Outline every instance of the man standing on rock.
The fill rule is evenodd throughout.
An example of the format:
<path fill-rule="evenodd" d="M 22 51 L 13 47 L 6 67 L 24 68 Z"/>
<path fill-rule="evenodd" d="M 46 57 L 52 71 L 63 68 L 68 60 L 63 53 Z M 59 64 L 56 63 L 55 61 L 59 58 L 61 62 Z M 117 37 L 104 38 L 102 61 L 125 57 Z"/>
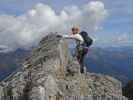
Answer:
<path fill-rule="evenodd" d="M 71 29 L 72 33 L 73 34 L 63 35 L 63 38 L 69 39 L 73 39 L 76 40 L 76 56 L 78 61 L 80 65 L 80 72 L 83 73 L 84 73 L 84 58 L 85 56 L 88 52 L 88 48 L 92 45 L 93 41 L 90 37 L 89 37 L 87 32 L 83 31 L 80 32 L 80 28 L 78 27 L 74 27 Z"/>

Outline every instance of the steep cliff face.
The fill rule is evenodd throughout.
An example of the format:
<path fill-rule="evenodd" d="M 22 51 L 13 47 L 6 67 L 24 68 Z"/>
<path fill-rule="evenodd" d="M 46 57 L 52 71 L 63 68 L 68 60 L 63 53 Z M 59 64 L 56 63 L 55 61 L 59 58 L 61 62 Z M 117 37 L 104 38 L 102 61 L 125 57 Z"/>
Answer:
<path fill-rule="evenodd" d="M 38 48 L 34 49 L 30 57 L 26 59 L 26 60 L 23 65 L 23 68 L 2 82 L 1 81 L 0 92 L 0 100 L 127 100 L 123 95 L 122 97 L 121 83 L 117 80 L 111 77 L 104 75 L 102 75 L 91 73 L 80 74 L 79 67 L 80 67 L 77 61 L 73 58 L 71 56 L 68 49 L 67 44 L 64 39 L 58 38 L 55 34 L 51 34 L 42 39 L 40 43 Z"/>

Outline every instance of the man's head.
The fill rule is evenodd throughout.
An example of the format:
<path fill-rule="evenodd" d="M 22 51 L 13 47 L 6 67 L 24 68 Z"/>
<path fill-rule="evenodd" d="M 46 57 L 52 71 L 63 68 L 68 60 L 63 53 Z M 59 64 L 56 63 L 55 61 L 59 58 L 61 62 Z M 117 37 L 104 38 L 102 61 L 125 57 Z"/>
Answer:
<path fill-rule="evenodd" d="M 80 28 L 78 27 L 72 27 L 71 31 L 72 29 L 72 34 L 78 34 L 80 30 Z"/>

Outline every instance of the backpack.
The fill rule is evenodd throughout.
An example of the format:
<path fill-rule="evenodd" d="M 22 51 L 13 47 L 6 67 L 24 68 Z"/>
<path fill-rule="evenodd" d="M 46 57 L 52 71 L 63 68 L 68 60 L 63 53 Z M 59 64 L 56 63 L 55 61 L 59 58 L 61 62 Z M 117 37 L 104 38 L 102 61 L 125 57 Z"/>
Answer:
<path fill-rule="evenodd" d="M 85 46 L 90 47 L 91 46 L 93 42 L 92 38 L 89 37 L 87 32 L 83 31 L 79 33 L 82 37 L 84 40 L 84 42 Z"/>

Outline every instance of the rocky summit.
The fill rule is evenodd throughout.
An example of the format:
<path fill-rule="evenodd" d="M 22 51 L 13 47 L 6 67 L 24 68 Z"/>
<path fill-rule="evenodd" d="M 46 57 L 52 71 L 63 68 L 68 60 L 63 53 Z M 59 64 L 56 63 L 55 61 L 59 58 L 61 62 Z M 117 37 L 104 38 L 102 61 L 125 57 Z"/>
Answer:
<path fill-rule="evenodd" d="M 40 41 L 38 48 L 35 48 L 32 52 L 30 56 L 25 61 L 22 68 L 16 71 L 7 78 L 3 80 L 0 84 L 0 100 L 128 100 L 123 96 L 122 95 L 122 91 L 121 82 L 109 76 L 86 72 L 83 74 L 80 73 L 80 66 L 75 58 L 73 58 L 69 52 L 68 46 L 64 39 L 61 39 L 63 38 L 57 36 L 57 34 L 49 34 Z"/>

